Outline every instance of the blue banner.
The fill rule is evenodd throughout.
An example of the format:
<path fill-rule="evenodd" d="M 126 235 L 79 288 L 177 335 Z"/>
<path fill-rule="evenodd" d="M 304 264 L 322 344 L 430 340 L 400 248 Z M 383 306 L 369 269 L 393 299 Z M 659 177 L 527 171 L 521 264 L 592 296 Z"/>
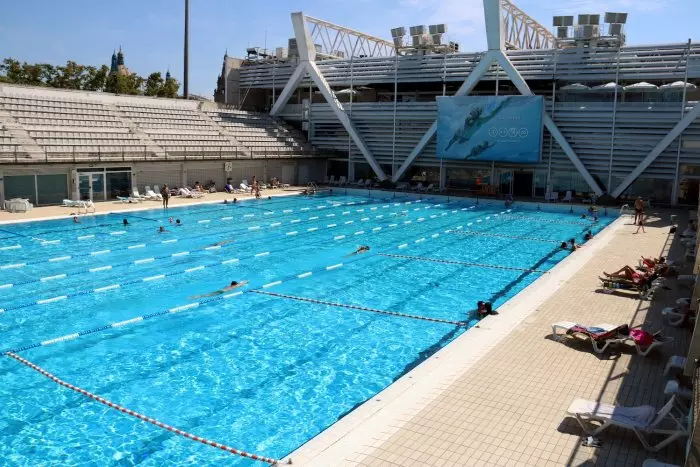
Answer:
<path fill-rule="evenodd" d="M 543 98 L 539 96 L 457 96 L 455 97 L 438 97 L 437 154 L 439 158 L 455 160 L 502 161 L 517 163 L 540 163 L 540 153 L 542 126 Z"/>

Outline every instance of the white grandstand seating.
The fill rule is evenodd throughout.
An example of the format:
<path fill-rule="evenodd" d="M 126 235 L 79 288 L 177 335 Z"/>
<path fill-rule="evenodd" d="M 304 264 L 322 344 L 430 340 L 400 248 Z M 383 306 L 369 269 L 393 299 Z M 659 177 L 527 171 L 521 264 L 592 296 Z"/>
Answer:
<path fill-rule="evenodd" d="M 175 159 L 186 157 L 212 159 L 241 154 L 268 157 L 290 157 L 310 154 L 303 135 L 286 127 L 281 123 L 266 115 L 225 109 L 217 110 L 217 104 L 206 103 L 207 110 L 200 110 L 201 104 L 190 101 L 176 101 L 95 93 L 77 93 L 73 98 L 68 92 L 42 88 L 15 87 L 3 85 L 0 89 L 0 111 L 5 117 L 6 126 L 0 118 L 0 155 L 17 158 L 25 142 L 12 138 L 9 128 L 21 128 L 23 136 L 40 154 L 32 153 L 31 159 L 46 161 L 82 160 L 119 158 L 156 160 L 160 158 Z"/>
<path fill-rule="evenodd" d="M 220 125 L 230 131 L 240 143 L 250 148 L 255 153 L 286 154 L 297 154 L 302 153 L 307 149 L 299 132 L 288 127 L 279 121 L 266 114 L 221 108 L 216 110 L 206 110 L 207 114 Z"/>

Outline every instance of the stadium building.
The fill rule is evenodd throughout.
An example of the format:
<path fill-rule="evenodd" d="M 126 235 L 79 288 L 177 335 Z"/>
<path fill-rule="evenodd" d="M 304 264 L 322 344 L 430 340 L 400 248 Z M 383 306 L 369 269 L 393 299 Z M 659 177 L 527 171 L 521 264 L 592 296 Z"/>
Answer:
<path fill-rule="evenodd" d="M 278 177 L 285 183 L 319 182 L 327 177 L 430 184 L 456 192 L 541 198 L 587 198 L 592 194 L 625 197 L 641 195 L 659 203 L 697 203 L 700 180 L 700 126 L 699 115 L 700 46 L 689 42 L 643 46 L 626 46 L 624 30 L 626 14 L 584 15 L 554 18 L 555 35 L 506 0 L 485 1 L 488 51 L 464 53 L 456 43 L 445 41 L 446 24 L 392 29 L 393 42 L 299 13 L 292 14 L 294 38 L 273 52 L 250 47 L 246 58 L 225 57 L 213 102 L 160 99 L 0 84 L 0 201 L 22 196 L 36 205 L 59 204 L 63 198 L 107 200 L 148 184 L 183 186 L 212 181 L 221 186 L 228 180 Z M 536 132 L 539 148 L 537 161 L 442 158 L 436 146 L 438 96 L 480 96 L 541 95 L 544 111 Z"/>
<path fill-rule="evenodd" d="M 294 34 L 287 47 L 269 51 L 251 47 L 245 60 L 226 56 L 215 99 L 245 109 L 266 111 L 305 132 L 313 145 L 329 155 L 328 175 L 355 180 L 369 177 L 435 185 L 452 190 L 479 191 L 539 198 L 565 195 L 570 190 L 575 198 L 607 193 L 617 197 L 645 196 L 658 203 L 697 203 L 700 177 L 700 127 L 697 84 L 700 79 L 700 45 L 688 42 L 630 47 L 625 42 L 626 14 L 584 15 L 554 18 L 555 35 L 507 0 L 485 2 L 489 51 L 461 53 L 459 45 L 445 41 L 446 24 L 392 29 L 393 43 L 300 13 L 292 14 Z M 437 96 L 467 95 L 482 96 L 532 94 L 543 97 L 545 111 L 539 163 L 442 159 L 436 151 Z"/>

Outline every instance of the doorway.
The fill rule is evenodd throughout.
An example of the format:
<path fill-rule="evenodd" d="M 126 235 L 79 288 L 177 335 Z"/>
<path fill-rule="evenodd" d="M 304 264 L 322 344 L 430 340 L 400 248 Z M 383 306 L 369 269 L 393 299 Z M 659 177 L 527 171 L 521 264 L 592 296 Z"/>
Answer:
<path fill-rule="evenodd" d="M 79 173 L 79 194 L 80 200 L 93 200 L 102 201 L 106 200 L 106 196 L 104 180 L 104 172 L 89 172 L 87 173 Z"/>
<path fill-rule="evenodd" d="M 527 171 L 515 171 L 513 179 L 513 196 L 526 197 L 531 197 L 533 188 L 533 172 Z"/>

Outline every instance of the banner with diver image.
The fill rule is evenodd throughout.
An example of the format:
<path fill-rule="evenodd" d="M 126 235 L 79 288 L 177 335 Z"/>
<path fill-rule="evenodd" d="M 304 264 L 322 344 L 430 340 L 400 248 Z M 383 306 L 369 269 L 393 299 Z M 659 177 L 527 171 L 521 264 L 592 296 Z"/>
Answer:
<path fill-rule="evenodd" d="M 501 161 L 516 163 L 540 163 L 543 102 L 542 96 L 456 96 L 454 97 L 437 97 L 438 120 L 437 125 L 437 156 L 444 159 L 457 160 Z"/>

